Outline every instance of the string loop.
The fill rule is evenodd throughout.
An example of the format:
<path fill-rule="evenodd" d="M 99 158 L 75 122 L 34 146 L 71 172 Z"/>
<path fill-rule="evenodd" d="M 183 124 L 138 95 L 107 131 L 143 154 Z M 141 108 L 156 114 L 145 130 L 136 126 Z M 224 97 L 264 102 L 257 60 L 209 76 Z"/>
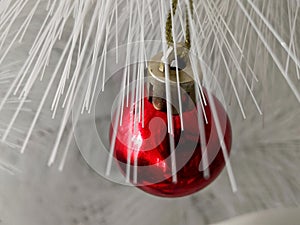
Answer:
<path fill-rule="evenodd" d="M 173 45 L 174 43 L 174 39 L 172 31 L 173 28 L 172 23 L 172 18 L 175 16 L 178 5 L 178 0 L 173 0 L 172 3 L 172 8 L 169 13 L 167 18 L 166 25 L 166 40 L 169 46 Z M 188 49 L 192 48 L 191 47 L 191 42 L 189 20 L 189 12 L 187 4 L 186 6 L 186 28 L 185 33 L 186 31 L 185 37 L 186 35 L 185 46 Z M 193 11 L 194 9 L 193 4 L 193 0 L 189 0 L 189 5 L 192 18 L 193 16 Z"/>

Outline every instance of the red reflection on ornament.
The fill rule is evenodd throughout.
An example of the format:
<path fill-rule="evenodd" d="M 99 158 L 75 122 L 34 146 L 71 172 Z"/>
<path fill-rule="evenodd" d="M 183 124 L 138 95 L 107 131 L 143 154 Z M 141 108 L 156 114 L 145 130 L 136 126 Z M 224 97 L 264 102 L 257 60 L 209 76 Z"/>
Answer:
<path fill-rule="evenodd" d="M 130 180 L 134 183 L 134 170 L 136 170 L 136 183 L 133 184 L 144 191 L 153 195 L 164 197 L 180 197 L 192 194 L 208 186 L 220 173 L 225 166 L 225 162 L 218 136 L 216 127 L 209 102 L 204 108 L 208 123 L 204 125 L 207 146 L 207 157 L 209 164 L 210 177 L 206 177 L 202 168 L 201 170 L 202 155 L 199 125 L 197 107 L 195 107 L 183 113 L 183 118 L 184 132 L 181 128 L 180 115 L 172 115 L 174 131 L 175 152 L 177 171 L 177 182 L 174 183 L 172 177 L 172 164 L 170 154 L 170 138 L 167 129 L 167 125 L 168 121 L 166 112 L 156 110 L 146 97 L 144 100 L 144 128 L 141 122 L 135 125 L 134 120 L 136 106 L 129 108 L 125 107 L 123 110 L 123 117 L 121 126 L 118 126 L 114 152 L 115 159 L 122 173 L 126 175 L 126 167 L 130 165 Z M 231 146 L 232 137 L 230 121 L 225 110 L 217 98 L 213 97 L 225 145 L 229 154 Z M 205 96 L 207 97 L 206 91 L 204 90 Z M 128 157 L 130 160 L 127 166 Z M 110 136 L 112 137 L 112 127 Z"/>

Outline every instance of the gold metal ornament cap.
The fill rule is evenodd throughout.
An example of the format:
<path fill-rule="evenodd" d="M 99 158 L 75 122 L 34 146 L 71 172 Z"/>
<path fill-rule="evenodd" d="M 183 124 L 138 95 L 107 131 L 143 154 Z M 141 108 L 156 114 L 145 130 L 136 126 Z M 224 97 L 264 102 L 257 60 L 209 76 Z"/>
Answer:
<path fill-rule="evenodd" d="M 165 65 L 168 65 L 169 71 L 170 98 L 171 96 L 170 100 L 173 107 L 173 113 L 177 113 L 177 109 L 179 108 L 178 93 L 177 77 L 175 55 L 174 47 L 170 47 L 167 53 L 167 56 L 164 56 L 163 52 L 159 53 L 152 58 L 148 64 L 148 75 L 150 80 L 149 85 L 149 92 L 152 97 L 152 103 L 155 108 L 162 111 L 166 110 L 166 76 Z M 189 56 L 189 50 L 186 48 L 184 43 L 178 43 L 176 47 L 178 71 L 178 79 L 181 87 L 180 92 L 181 97 L 187 95 L 195 103 L 195 93 L 194 82 L 195 84 L 194 76 Z M 202 79 L 202 73 L 197 75 L 201 81 Z M 201 71 L 200 69 L 197 71 Z"/>

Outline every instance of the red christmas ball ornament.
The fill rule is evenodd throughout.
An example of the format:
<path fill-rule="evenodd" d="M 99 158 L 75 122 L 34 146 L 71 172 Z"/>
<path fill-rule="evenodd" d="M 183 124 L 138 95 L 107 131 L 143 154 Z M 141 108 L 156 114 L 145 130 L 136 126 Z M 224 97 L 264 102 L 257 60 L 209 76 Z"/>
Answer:
<path fill-rule="evenodd" d="M 194 81 L 187 73 L 190 69 L 189 60 L 179 72 L 180 78 L 181 94 L 178 95 L 176 71 L 170 68 L 170 97 L 172 104 L 172 109 L 167 107 L 165 83 L 165 74 L 160 62 L 162 54 L 158 54 L 149 64 L 148 72 L 150 78 L 148 96 L 131 106 L 123 109 L 121 124 L 111 126 L 111 136 L 115 131 L 114 156 L 121 171 L 135 186 L 152 195 L 163 197 L 180 197 L 192 194 L 204 188 L 214 181 L 223 169 L 225 165 L 224 150 L 229 154 L 231 146 L 232 137 L 230 121 L 224 108 L 215 96 L 209 97 L 207 91 L 203 88 L 205 99 L 201 100 L 195 97 Z M 180 111 L 178 97 L 181 97 L 182 115 Z M 168 120 L 167 108 L 172 111 Z M 222 150 L 221 139 L 226 148 Z M 137 109 L 143 109 L 142 113 Z M 141 120 L 137 119 L 141 116 Z"/>

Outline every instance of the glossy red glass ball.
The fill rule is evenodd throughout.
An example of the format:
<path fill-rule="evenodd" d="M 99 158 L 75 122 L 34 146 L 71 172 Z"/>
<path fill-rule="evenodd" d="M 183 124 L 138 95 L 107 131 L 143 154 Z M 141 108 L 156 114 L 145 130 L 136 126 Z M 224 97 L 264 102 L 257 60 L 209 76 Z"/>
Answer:
<path fill-rule="evenodd" d="M 136 105 L 132 107 L 124 107 L 123 112 L 122 123 L 116 130 L 117 133 L 114 150 L 114 156 L 121 171 L 124 175 L 130 171 L 130 180 L 135 186 L 148 193 L 156 196 L 165 197 L 180 197 L 192 194 L 208 186 L 220 173 L 225 166 L 225 162 L 211 108 L 209 102 L 204 108 L 208 123 L 204 123 L 205 137 L 206 137 L 207 157 L 209 164 L 209 177 L 205 176 L 203 169 L 201 169 L 202 157 L 202 153 L 200 135 L 200 131 L 198 123 L 198 110 L 196 106 L 192 109 L 188 110 L 183 113 L 183 119 L 184 131 L 182 131 L 180 115 L 172 115 L 174 134 L 173 136 L 175 144 L 176 171 L 177 183 L 173 182 L 172 175 L 172 161 L 170 155 L 170 137 L 168 133 L 167 122 L 167 112 L 156 110 L 151 103 L 146 97 L 144 100 L 144 124 L 141 122 L 135 125 L 134 120 Z M 231 146 L 232 136 L 230 121 L 224 108 L 217 98 L 213 97 L 217 114 L 225 145 L 229 155 Z M 113 127 L 112 125 L 110 137 L 112 137 Z M 204 90 L 206 97 L 207 99 L 207 94 Z"/>

